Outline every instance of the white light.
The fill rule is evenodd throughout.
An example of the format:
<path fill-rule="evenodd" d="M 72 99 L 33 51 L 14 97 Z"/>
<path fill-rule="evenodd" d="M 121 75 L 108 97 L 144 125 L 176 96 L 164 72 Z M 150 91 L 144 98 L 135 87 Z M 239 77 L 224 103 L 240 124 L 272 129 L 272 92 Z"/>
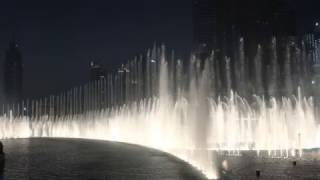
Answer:
<path fill-rule="evenodd" d="M 152 58 L 151 63 L 156 63 L 156 60 L 153 60 Z"/>
<path fill-rule="evenodd" d="M 315 80 L 312 80 L 312 84 L 315 84 Z"/>
<path fill-rule="evenodd" d="M 316 22 L 315 25 L 317 28 L 319 26 L 319 22 Z"/>
<path fill-rule="evenodd" d="M 124 68 L 124 70 L 127 74 L 128 73 L 131 71 L 127 68 Z"/>

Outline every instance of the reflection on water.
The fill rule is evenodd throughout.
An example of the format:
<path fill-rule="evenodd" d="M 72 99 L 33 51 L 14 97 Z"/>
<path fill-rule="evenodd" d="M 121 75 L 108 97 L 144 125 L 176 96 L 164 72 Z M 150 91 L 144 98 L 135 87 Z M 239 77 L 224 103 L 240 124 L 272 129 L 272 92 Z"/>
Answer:
<path fill-rule="evenodd" d="M 48 179 L 61 179 L 68 180 L 91 179 L 99 180 L 102 179 L 120 180 L 124 179 L 137 180 L 149 179 L 156 180 L 161 180 L 165 179 L 172 180 L 201 180 L 205 179 L 199 172 L 186 163 L 166 153 L 138 146 L 119 143 L 114 143 L 103 141 L 80 140 L 68 139 L 17 139 L 15 140 L 4 140 L 4 149 L 6 153 L 6 167 L 3 175 L 3 179 L 10 180 L 39 179 L 43 180 Z"/>

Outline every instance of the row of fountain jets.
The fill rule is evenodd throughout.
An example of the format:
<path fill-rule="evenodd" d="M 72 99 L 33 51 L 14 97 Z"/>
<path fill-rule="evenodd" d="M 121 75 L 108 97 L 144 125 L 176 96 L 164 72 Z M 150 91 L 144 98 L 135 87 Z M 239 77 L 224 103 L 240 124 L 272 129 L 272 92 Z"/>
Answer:
<path fill-rule="evenodd" d="M 0 138 L 49 137 L 62 137 L 100 139 L 132 143 L 155 148 L 168 152 L 190 163 L 201 170 L 209 178 L 217 178 L 218 174 L 212 151 L 238 151 L 243 150 L 268 151 L 269 155 L 276 155 L 278 151 L 284 157 L 294 156 L 296 150 L 319 147 L 320 143 L 320 135 L 319 126 L 316 120 L 314 100 L 309 94 L 308 55 L 303 45 L 299 47 L 288 43 L 284 49 L 284 56 L 279 55 L 276 38 L 266 47 L 258 45 L 256 55 L 253 60 L 247 59 L 243 47 L 244 39 L 240 39 L 236 53 L 238 58 L 232 59 L 227 57 L 218 60 L 213 52 L 207 59 L 201 60 L 194 56 L 187 62 L 175 59 L 174 53 L 168 54 L 164 46 L 155 46 L 144 56 L 137 57 L 121 67 L 118 72 L 109 75 L 102 79 L 54 96 L 3 106 L 3 114 L 0 121 Z M 271 49 L 268 53 L 262 49 Z"/>

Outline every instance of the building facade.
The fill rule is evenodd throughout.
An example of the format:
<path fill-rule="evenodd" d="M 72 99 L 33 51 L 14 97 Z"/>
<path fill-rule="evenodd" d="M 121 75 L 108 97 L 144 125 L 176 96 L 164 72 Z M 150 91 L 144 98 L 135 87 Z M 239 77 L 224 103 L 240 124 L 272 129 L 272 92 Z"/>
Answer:
<path fill-rule="evenodd" d="M 100 80 L 105 78 L 106 74 L 106 71 L 102 65 L 94 62 L 92 61 L 91 60 L 89 69 L 90 73 L 90 81 L 92 82 Z"/>
<path fill-rule="evenodd" d="M 243 96 L 250 95 L 253 93 L 268 94 L 272 96 L 285 94 L 286 89 L 290 89 L 285 86 L 283 82 L 287 82 L 295 71 L 287 64 L 295 64 L 292 62 L 285 62 L 288 57 L 288 51 L 295 51 L 299 45 L 301 49 L 303 49 L 298 41 L 296 29 L 296 17 L 295 13 L 291 7 L 288 0 L 203 0 L 193 0 L 193 52 L 198 59 L 205 60 L 213 51 L 215 60 L 215 77 L 220 80 L 216 82 L 219 92 L 229 92 L 231 88 Z M 260 58 L 259 63 L 256 60 Z M 257 67 L 263 67 L 258 70 Z M 260 79 L 256 79 L 259 75 Z"/>
<path fill-rule="evenodd" d="M 266 41 L 270 41 L 272 36 L 279 37 L 296 36 L 296 19 L 294 11 L 291 9 L 287 0 L 234 0 L 193 0 L 193 22 L 194 28 L 193 49 L 195 54 L 202 58 L 208 55 L 213 50 L 222 57 L 227 56 L 232 57 L 234 46 L 239 42 L 240 37 L 244 38 L 246 55 L 254 54 L 258 44 Z"/>

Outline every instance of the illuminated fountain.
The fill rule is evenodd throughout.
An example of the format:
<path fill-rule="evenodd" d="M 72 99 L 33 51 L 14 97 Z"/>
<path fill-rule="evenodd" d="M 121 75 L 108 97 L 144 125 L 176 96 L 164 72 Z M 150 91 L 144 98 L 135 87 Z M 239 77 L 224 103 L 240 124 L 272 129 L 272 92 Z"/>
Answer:
<path fill-rule="evenodd" d="M 4 106 L 3 110 L 4 114 L 0 120 L 0 138 L 42 137 L 61 137 L 99 139 L 131 143 L 156 148 L 172 154 L 190 163 L 201 170 L 208 178 L 214 179 L 218 177 L 213 151 L 235 151 L 245 150 L 268 151 L 269 155 L 285 157 L 294 156 L 295 151 L 320 146 L 320 130 L 314 113 L 315 109 L 312 97 L 307 96 L 303 87 L 294 97 L 294 90 L 303 85 L 305 79 L 303 71 L 306 66 L 297 66 L 301 69 L 294 70 L 298 64 L 303 62 L 305 57 L 303 49 L 291 52 L 288 45 L 284 62 L 284 88 L 289 95 L 276 95 L 280 84 L 278 60 L 276 53 L 276 41 L 272 41 L 271 46 L 270 65 L 263 64 L 263 51 L 261 45 L 258 48 L 254 63 L 255 78 L 250 78 L 246 73 L 246 65 L 243 47 L 243 39 L 239 43 L 238 54 L 239 62 L 226 57 L 222 67 L 214 54 L 202 61 L 192 57 L 187 67 L 181 60 L 175 60 L 174 55 L 170 56 L 165 51 L 165 47 L 155 47 L 144 56 L 138 57 L 124 65 L 118 72 L 103 79 L 58 95 L 31 101 L 26 101 L 13 105 Z M 244 94 L 248 92 L 255 92 L 248 97 Z M 262 76 L 264 68 L 268 76 Z M 262 82 L 266 77 L 268 80 L 267 84 Z M 301 73 L 297 75 L 296 70 Z"/>

